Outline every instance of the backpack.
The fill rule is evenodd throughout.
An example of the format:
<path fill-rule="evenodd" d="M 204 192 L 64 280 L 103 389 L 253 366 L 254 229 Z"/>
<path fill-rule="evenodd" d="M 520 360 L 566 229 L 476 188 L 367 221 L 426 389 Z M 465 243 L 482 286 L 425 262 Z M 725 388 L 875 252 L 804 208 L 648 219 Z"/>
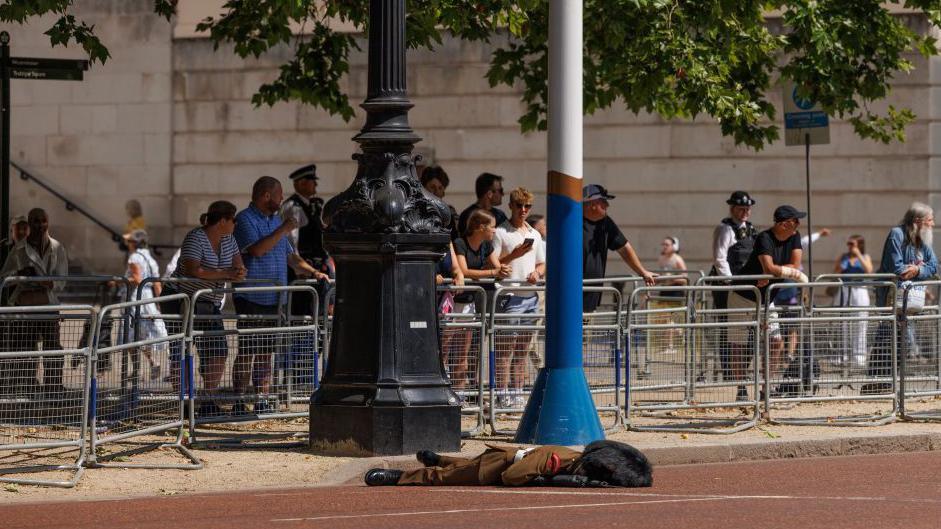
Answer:
<path fill-rule="evenodd" d="M 726 259 L 729 265 L 732 275 L 737 275 L 747 262 L 754 249 L 754 245 L 758 232 L 756 228 L 748 221 L 744 227 L 738 227 L 731 218 L 725 218 L 721 222 L 731 227 L 737 241 L 728 250 Z"/>

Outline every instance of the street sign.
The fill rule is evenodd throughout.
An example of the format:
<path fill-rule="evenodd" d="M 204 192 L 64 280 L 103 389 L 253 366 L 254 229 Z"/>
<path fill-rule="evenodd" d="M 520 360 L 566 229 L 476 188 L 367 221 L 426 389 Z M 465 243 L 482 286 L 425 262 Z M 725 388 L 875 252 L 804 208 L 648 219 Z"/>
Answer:
<path fill-rule="evenodd" d="M 16 68 L 41 69 L 64 70 L 76 70 L 83 71 L 88 70 L 89 60 L 59 59 L 41 58 L 19 57 L 10 57 L 9 62 L 10 66 Z"/>
<path fill-rule="evenodd" d="M 88 69 L 88 60 L 54 59 L 19 57 L 10 57 L 8 64 L 9 77 L 14 79 L 83 81 L 83 72 Z"/>
<path fill-rule="evenodd" d="M 10 79 L 47 80 L 83 81 L 83 72 L 79 70 L 41 69 L 18 68 L 12 67 L 9 69 Z"/>
<path fill-rule="evenodd" d="M 803 146 L 808 144 L 813 145 L 830 143 L 829 124 L 828 116 L 818 103 L 799 97 L 796 84 L 788 82 L 784 87 L 785 145 L 790 146 Z"/>

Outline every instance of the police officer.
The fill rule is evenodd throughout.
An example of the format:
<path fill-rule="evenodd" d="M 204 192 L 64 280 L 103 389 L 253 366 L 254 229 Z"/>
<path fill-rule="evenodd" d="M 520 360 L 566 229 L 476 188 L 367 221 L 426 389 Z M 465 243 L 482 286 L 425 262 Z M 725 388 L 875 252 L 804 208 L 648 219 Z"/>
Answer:
<path fill-rule="evenodd" d="M 743 266 L 751 254 L 754 238 L 759 232 L 749 220 L 755 201 L 746 191 L 734 191 L 726 202 L 729 207 L 729 216 L 723 219 L 713 232 L 713 264 L 710 276 L 730 276 Z M 725 380 L 731 377 L 730 352 L 724 327 L 719 332 L 720 363 Z M 726 310 L 728 301 L 728 292 L 718 291 L 713 293 L 715 309 Z M 725 321 L 725 314 L 719 316 L 719 321 Z"/>
<path fill-rule="evenodd" d="M 281 213 L 283 218 L 294 218 L 298 227 L 290 232 L 289 238 L 300 257 L 314 268 L 316 272 L 313 278 L 324 281 L 335 276 L 332 263 L 323 245 L 323 232 L 324 226 L 321 219 L 323 200 L 316 196 L 318 177 L 316 173 L 316 165 L 310 164 L 296 170 L 290 174 L 295 192 L 282 203 Z M 292 300 L 291 314 L 311 314 L 311 296 L 302 294 L 293 294 Z M 287 273 L 289 282 L 299 278 L 290 266 Z M 318 287 L 318 292 L 322 294 L 325 290 Z"/>

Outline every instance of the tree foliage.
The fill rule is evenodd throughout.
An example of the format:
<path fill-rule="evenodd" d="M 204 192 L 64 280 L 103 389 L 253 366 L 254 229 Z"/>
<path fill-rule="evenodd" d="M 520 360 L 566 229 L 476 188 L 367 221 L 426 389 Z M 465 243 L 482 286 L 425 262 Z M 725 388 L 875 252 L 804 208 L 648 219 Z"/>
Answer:
<path fill-rule="evenodd" d="M 884 142 L 904 139 L 905 126 L 916 118 L 910 109 L 890 106 L 882 115 L 871 110 L 872 104 L 886 97 L 895 78 L 914 69 L 908 54 L 916 52 L 928 57 L 938 54 L 937 43 L 931 32 L 919 32 L 908 23 L 920 17 L 941 28 L 941 0 L 899 0 L 893 5 L 909 14 L 900 16 L 879 0 L 584 0 L 585 110 L 587 114 L 621 103 L 634 112 L 656 113 L 666 119 L 708 116 L 717 120 L 724 135 L 757 150 L 778 138 L 775 110 L 768 97 L 782 79 L 794 80 L 802 96 L 818 101 L 829 114 L 850 121 L 860 136 Z M 240 57 L 258 57 L 280 46 L 291 46 L 295 55 L 280 67 L 279 78 L 260 87 L 253 100 L 257 106 L 295 99 L 351 120 L 355 112 L 340 82 L 349 69 L 349 53 L 359 49 L 355 35 L 334 30 L 338 21 L 366 31 L 369 0 L 227 0 L 220 15 L 204 20 L 197 28 L 207 33 L 216 47 L 229 44 Z M 548 0 L 408 0 L 407 43 L 412 48 L 433 48 L 441 44 L 445 31 L 465 40 L 487 41 L 498 32 L 509 32 L 511 39 L 493 52 L 488 77 L 490 84 L 521 85 L 526 109 L 519 121 L 524 131 L 546 128 Z M 74 42 L 84 48 L 93 62 L 105 62 L 110 54 L 90 27 L 70 13 L 74 0 L 3 0 L 0 4 L 0 21 L 23 23 L 33 16 L 54 13 L 60 18 L 47 32 L 54 46 Z M 154 0 L 154 11 L 169 19 L 175 12 L 176 0 Z"/>

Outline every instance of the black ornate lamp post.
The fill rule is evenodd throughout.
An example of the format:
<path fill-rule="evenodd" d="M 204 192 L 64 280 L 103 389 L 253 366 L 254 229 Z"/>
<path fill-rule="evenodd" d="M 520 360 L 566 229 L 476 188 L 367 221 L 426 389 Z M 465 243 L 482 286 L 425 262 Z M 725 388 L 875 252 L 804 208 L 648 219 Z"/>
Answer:
<path fill-rule="evenodd" d="M 351 187 L 326 203 L 323 216 L 329 225 L 324 242 L 337 263 L 337 291 L 331 349 L 321 387 L 310 397 L 310 447 L 327 451 L 372 454 L 406 454 L 421 449 L 457 451 L 460 444 L 460 406 L 443 373 L 439 356 L 438 326 L 435 299 L 434 267 L 448 249 L 449 210 L 439 199 L 425 192 L 417 179 L 411 151 L 419 139 L 409 125 L 407 115 L 412 106 L 406 94 L 405 0 L 370 0 L 368 95 L 362 106 L 367 112 L 366 124 L 354 140 L 360 144 L 362 153 L 354 155 L 359 167 Z"/>

